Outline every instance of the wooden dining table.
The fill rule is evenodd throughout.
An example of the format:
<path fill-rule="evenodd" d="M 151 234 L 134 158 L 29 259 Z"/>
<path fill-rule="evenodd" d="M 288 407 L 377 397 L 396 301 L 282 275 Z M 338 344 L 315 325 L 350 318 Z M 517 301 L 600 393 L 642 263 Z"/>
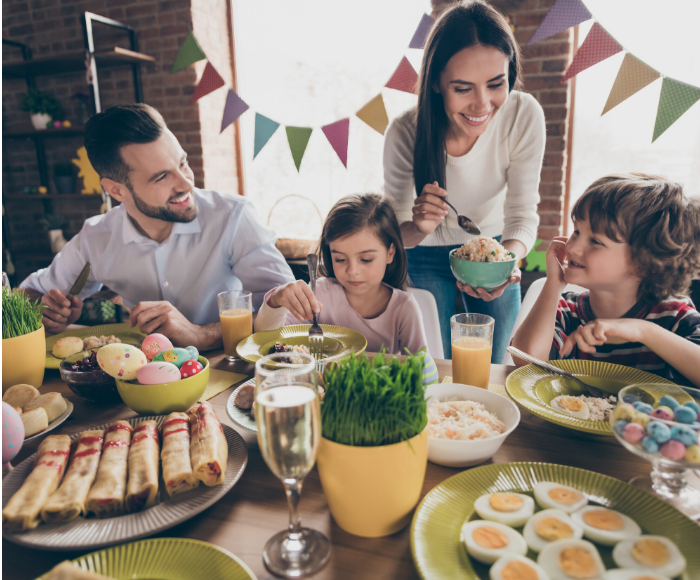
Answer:
<path fill-rule="evenodd" d="M 187 521 L 153 536 L 192 538 L 212 543 L 237 555 L 253 570 L 259 580 L 277 578 L 265 569 L 261 553 L 267 539 L 288 526 L 287 505 L 282 483 L 270 472 L 259 451 L 256 435 L 239 427 L 228 418 L 225 405 L 233 390 L 234 385 L 210 400 L 220 420 L 238 431 L 248 446 L 248 463 L 241 479 L 220 501 Z M 410 526 L 391 536 L 375 539 L 362 538 L 345 532 L 332 519 L 316 468 L 304 480 L 299 509 L 303 525 L 320 531 L 330 539 L 332 546 L 331 556 L 327 566 L 312 577 L 319 579 L 413 579 L 419 577 L 412 559 L 410 545 Z M 648 475 L 651 469 L 650 464 L 624 449 L 615 438 L 591 439 L 574 431 L 547 422 L 522 409 L 520 424 L 488 463 L 539 462 L 568 465 L 601 473 L 627 481 L 635 476 Z M 71 435 L 94 426 L 137 415 L 123 403 L 107 406 L 90 403 L 71 392 L 56 370 L 47 369 L 41 392 L 58 391 L 75 405 L 72 415 L 52 433 Z M 34 550 L 2 540 L 2 577 L 6 580 L 28 580 L 36 578 L 61 561 L 82 556 L 86 551 L 53 552 Z M 421 498 L 437 485 L 464 469 L 443 467 L 428 462 Z M 229 363 L 221 351 L 206 353 L 212 368 L 253 376 L 254 366 L 244 362 Z M 504 385 L 507 376 L 515 367 L 500 365 L 491 365 L 490 383 Z M 25 444 L 13 463 L 17 464 L 36 452 L 41 437 Z M 451 360 L 436 360 L 440 377 L 452 376 Z"/>

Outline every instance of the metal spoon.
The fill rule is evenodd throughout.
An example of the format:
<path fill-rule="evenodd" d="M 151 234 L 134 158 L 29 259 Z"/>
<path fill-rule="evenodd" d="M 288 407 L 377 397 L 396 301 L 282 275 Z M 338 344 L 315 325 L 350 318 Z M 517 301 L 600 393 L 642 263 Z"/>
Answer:
<path fill-rule="evenodd" d="M 457 214 L 457 218 L 459 226 L 465 231 L 470 234 L 475 235 L 480 235 L 481 231 L 479 227 L 471 220 L 468 217 L 460 215 L 454 206 L 445 198 L 442 200 Z"/>

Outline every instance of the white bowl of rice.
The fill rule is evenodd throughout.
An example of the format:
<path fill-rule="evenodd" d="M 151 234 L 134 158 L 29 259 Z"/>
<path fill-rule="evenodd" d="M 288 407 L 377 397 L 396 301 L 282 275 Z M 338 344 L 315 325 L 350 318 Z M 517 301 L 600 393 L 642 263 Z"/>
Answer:
<path fill-rule="evenodd" d="M 491 458 L 498 450 L 508 436 L 519 425 L 520 415 L 518 407 L 507 398 L 479 387 L 450 383 L 428 385 L 425 396 L 428 401 L 428 460 L 437 464 L 450 467 L 466 467 L 479 464 Z"/>

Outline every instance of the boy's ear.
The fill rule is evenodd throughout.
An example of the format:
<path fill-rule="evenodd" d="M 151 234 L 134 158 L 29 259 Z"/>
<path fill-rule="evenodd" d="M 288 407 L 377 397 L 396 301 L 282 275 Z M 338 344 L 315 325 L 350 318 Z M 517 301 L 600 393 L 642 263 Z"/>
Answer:
<path fill-rule="evenodd" d="M 121 203 L 123 202 L 127 194 L 127 190 L 125 186 L 111 179 L 107 178 L 101 178 L 101 184 L 105 191 L 113 198 Z"/>
<path fill-rule="evenodd" d="M 392 263 L 395 256 L 396 250 L 394 243 L 391 243 L 390 248 L 389 246 L 388 252 L 387 265 Z"/>

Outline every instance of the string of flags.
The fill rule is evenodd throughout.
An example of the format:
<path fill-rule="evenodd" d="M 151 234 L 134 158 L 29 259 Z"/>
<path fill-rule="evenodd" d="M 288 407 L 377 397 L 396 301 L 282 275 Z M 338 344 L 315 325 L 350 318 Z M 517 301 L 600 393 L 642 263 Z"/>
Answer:
<path fill-rule="evenodd" d="M 577 74 L 614 55 L 624 51 L 625 55 L 601 115 L 603 115 L 657 79 L 663 78 L 652 139 L 652 143 L 684 114 L 688 109 L 700 99 L 700 88 L 682 82 L 663 75 L 624 49 L 599 23 L 595 22 L 586 38 L 578 49 L 562 80 L 563 83 Z M 591 14 L 581 0 L 557 0 L 527 45 L 533 44 L 593 18 Z"/>
<path fill-rule="evenodd" d="M 191 31 L 185 39 L 172 65 L 170 73 L 174 74 L 196 62 L 208 60 L 190 101 L 191 105 L 203 97 L 227 85 L 206 55 Z M 323 133 L 343 165 L 347 168 L 347 160 L 350 118 L 348 117 L 321 127 Z M 383 135 L 389 123 L 388 117 L 381 91 L 354 114 L 374 130 Z M 412 93 L 415 92 L 418 75 L 406 57 L 404 56 L 386 84 L 386 88 Z M 299 170 L 305 151 L 314 128 L 285 126 L 287 139 L 295 166 Z M 227 87 L 227 96 L 223 112 L 220 132 L 221 133 L 251 107 L 231 87 Z M 253 158 L 257 156 L 277 130 L 281 124 L 257 112 L 255 116 L 254 145 Z M 422 48 L 435 20 L 428 15 L 424 14 L 409 44 L 409 48 Z"/>

